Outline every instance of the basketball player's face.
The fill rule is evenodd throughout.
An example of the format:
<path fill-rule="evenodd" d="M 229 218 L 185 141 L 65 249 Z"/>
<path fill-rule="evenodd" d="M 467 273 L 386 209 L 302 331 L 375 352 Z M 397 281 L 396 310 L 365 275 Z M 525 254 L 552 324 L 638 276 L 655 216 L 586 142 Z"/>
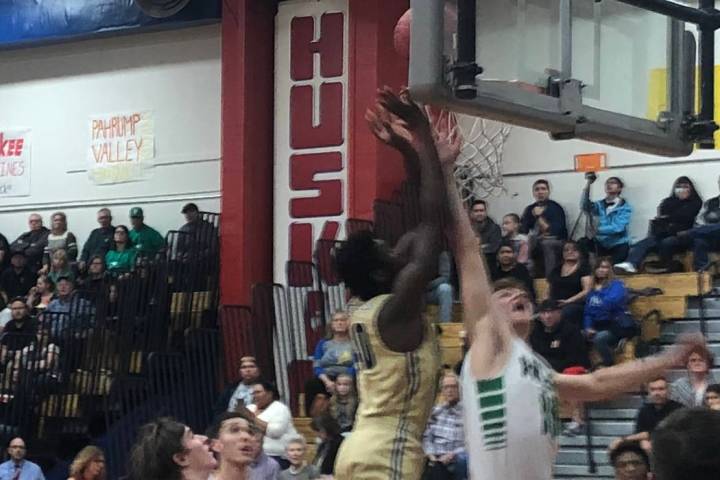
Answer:
<path fill-rule="evenodd" d="M 529 296 L 523 290 L 512 288 L 507 288 L 494 293 L 492 298 L 498 309 L 507 316 L 515 328 L 519 327 L 526 328 L 530 324 L 533 315 L 533 311 Z"/>

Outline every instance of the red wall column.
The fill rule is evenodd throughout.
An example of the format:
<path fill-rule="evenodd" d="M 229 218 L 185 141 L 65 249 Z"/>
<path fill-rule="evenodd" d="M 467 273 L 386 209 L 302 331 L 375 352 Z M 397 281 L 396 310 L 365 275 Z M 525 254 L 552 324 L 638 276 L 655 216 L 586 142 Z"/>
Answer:
<path fill-rule="evenodd" d="M 388 1 L 384 0 L 349 0 L 349 43 L 350 47 L 349 66 L 348 184 L 348 217 L 371 219 L 374 199 L 389 199 L 404 178 L 404 168 L 399 154 L 377 141 L 367 127 L 364 117 L 366 109 L 374 104 L 377 88 L 387 85 L 397 89 L 407 84 L 407 61 L 396 54 L 393 44 L 393 33 L 396 22 L 409 6 L 409 0 Z"/>
<path fill-rule="evenodd" d="M 277 5 L 271 0 L 224 0 L 223 5 L 222 34 L 222 174 L 221 303 L 226 304 L 250 304 L 250 288 L 253 283 L 272 281 L 273 229 L 273 122 L 274 96 L 274 19 Z"/>

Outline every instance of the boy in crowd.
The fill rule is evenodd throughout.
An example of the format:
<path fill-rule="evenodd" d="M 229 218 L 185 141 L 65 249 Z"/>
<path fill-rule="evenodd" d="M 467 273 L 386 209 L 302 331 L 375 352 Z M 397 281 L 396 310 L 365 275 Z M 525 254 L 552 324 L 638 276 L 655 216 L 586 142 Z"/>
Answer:
<path fill-rule="evenodd" d="M 287 458 L 290 463 L 290 467 L 279 474 L 278 480 L 308 480 L 320 478 L 320 474 L 316 466 L 310 465 L 305 461 L 306 447 L 306 443 L 303 437 L 298 437 L 289 440 L 286 449 L 286 454 Z"/>

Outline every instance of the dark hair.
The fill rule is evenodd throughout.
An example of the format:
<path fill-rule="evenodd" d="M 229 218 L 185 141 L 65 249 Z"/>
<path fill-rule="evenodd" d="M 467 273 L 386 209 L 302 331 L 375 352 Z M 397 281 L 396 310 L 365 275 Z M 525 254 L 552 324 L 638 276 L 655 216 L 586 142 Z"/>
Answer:
<path fill-rule="evenodd" d="M 709 391 L 711 393 L 715 393 L 719 395 L 720 395 L 720 383 L 716 383 L 708 386 L 705 391 L 706 395 Z"/>
<path fill-rule="evenodd" d="M 596 270 L 604 263 L 608 263 L 610 266 L 607 279 L 603 281 L 609 284 L 615 277 L 613 269 L 613 263 L 611 257 L 601 257 L 597 258 L 592 268 L 592 285 L 598 285 L 598 280 L 596 276 Z"/>
<path fill-rule="evenodd" d="M 630 441 L 626 440 L 619 443 L 617 447 L 610 452 L 610 462 L 613 467 L 617 468 L 616 464 L 617 460 L 623 453 L 630 452 L 634 453 L 641 457 L 642 461 L 649 470 L 650 468 L 650 461 L 647 453 L 643 449 L 638 441 Z"/>
<path fill-rule="evenodd" d="M 699 346 L 691 350 L 690 354 L 697 354 L 701 356 L 705 361 L 709 370 L 714 366 L 714 357 L 711 351 L 701 346 Z"/>
<path fill-rule="evenodd" d="M 328 437 L 333 438 L 339 437 L 341 434 L 341 427 L 335 418 L 327 412 L 325 412 L 313 418 L 311 422 L 311 428 L 317 432 L 324 431 Z"/>
<path fill-rule="evenodd" d="M 131 473 L 130 477 L 134 480 L 182 480 L 182 469 L 174 460 L 174 455 L 183 453 L 187 450 L 183 444 L 183 439 L 186 429 L 185 425 L 170 418 L 164 417 L 155 420 L 141 427 L 137 440 L 130 453 L 129 466 Z"/>
<path fill-rule="evenodd" d="M 720 412 L 701 407 L 677 409 L 662 421 L 651 434 L 651 438 L 653 450 L 652 461 L 652 468 L 657 480 L 676 480 L 680 479 L 705 480 L 717 480 L 720 469 L 720 434 Z"/>
<path fill-rule="evenodd" d="M 11 299 L 10 300 L 7 304 L 8 305 L 12 305 L 12 303 L 19 302 L 26 304 L 26 300 L 25 297 L 20 296 L 16 296 Z"/>
<path fill-rule="evenodd" d="M 689 201 L 702 202 L 702 199 L 699 194 L 694 184 L 690 178 L 686 176 L 680 176 L 674 181 L 672 190 L 670 196 L 673 197 L 675 196 L 674 190 L 678 184 L 685 183 L 689 185 L 691 189 L 691 193 L 688 199 Z"/>
<path fill-rule="evenodd" d="M 498 249 L 498 254 L 500 249 L 505 248 L 509 248 L 513 250 L 513 254 L 515 252 L 513 243 L 510 239 L 504 238 L 503 238 L 500 243 Z"/>
<path fill-rule="evenodd" d="M 500 279 L 493 283 L 493 291 L 496 292 L 501 290 L 510 289 L 517 289 L 529 294 L 526 286 L 520 281 L 512 277 L 506 277 Z"/>
<path fill-rule="evenodd" d="M 215 417 L 212 424 L 206 429 L 206 436 L 211 439 L 217 439 L 223 423 L 228 420 L 236 418 L 241 418 L 247 421 L 250 426 L 250 433 L 254 435 L 256 429 L 254 425 L 254 418 L 249 417 L 243 413 L 226 411 L 219 414 Z"/>
<path fill-rule="evenodd" d="M 273 383 L 268 381 L 262 380 L 261 380 L 254 382 L 253 385 L 260 385 L 266 391 L 270 391 L 273 395 L 274 400 L 278 400 L 280 397 L 279 392 L 276 385 Z"/>
<path fill-rule="evenodd" d="M 624 183 L 619 177 L 615 176 L 611 176 L 606 180 L 606 184 L 612 181 L 613 181 L 619 184 L 621 190 L 622 189 L 624 188 Z"/>
<path fill-rule="evenodd" d="M 510 214 L 506 214 L 503 218 L 508 217 L 512 218 L 516 223 L 520 223 L 521 221 L 520 217 L 518 214 L 514 213 L 508 213 Z"/>
<path fill-rule="evenodd" d="M 333 251 L 336 270 L 348 289 L 355 295 L 364 300 L 368 300 L 374 297 L 391 291 L 394 275 L 391 271 L 390 259 L 381 251 L 381 247 L 376 243 L 377 239 L 371 231 L 358 231 L 349 236 L 347 240 Z M 381 276 L 384 280 L 377 280 Z"/>
<path fill-rule="evenodd" d="M 532 186 L 533 190 L 537 185 L 541 184 L 543 184 L 549 189 L 550 189 L 549 182 L 545 179 L 539 179 L 535 181 Z"/>
<path fill-rule="evenodd" d="M 667 379 L 664 375 L 658 375 L 660 376 L 655 376 L 654 378 L 647 382 L 647 384 L 654 383 L 658 381 L 664 381 L 665 383 L 669 383 Z"/>
<path fill-rule="evenodd" d="M 487 202 L 484 200 L 480 199 L 476 199 L 472 201 L 471 206 L 471 210 L 475 206 L 479 204 L 481 204 L 487 208 Z"/>
<path fill-rule="evenodd" d="M 132 247 L 133 243 L 131 239 L 130 240 L 129 230 L 127 226 L 120 224 L 122 225 L 116 225 L 114 228 L 114 233 L 117 229 L 121 229 L 125 232 L 127 239 L 126 244 L 125 244 L 127 249 L 128 248 Z"/>

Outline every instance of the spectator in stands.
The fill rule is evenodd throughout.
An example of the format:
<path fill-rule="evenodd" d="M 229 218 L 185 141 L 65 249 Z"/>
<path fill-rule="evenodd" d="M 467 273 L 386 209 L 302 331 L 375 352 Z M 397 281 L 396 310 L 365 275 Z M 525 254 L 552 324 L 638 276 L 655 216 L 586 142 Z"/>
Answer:
<path fill-rule="evenodd" d="M 248 479 L 250 472 L 250 466 L 253 461 L 253 433 L 249 420 L 241 414 L 232 412 L 225 412 L 218 417 L 208 429 L 208 436 L 211 440 L 212 448 L 219 456 L 219 465 L 217 471 L 211 476 L 211 480 L 225 480 Z"/>
<path fill-rule="evenodd" d="M 305 385 L 305 408 L 310 417 L 318 413 L 313 411 L 313 403 L 317 395 L 323 395 L 326 402 L 335 390 L 335 379 L 340 374 L 348 374 L 354 377 L 355 373 L 353 361 L 352 345 L 350 341 L 349 330 L 350 317 L 345 311 L 336 311 L 333 315 L 327 337 L 320 340 L 316 346 L 314 354 L 314 377 L 307 381 Z"/>
<path fill-rule="evenodd" d="M 348 374 L 341 374 L 336 377 L 335 384 L 335 391 L 330 401 L 329 408 L 329 412 L 338 423 L 342 432 L 347 432 L 351 431 L 353 427 L 358 404 L 358 398 L 355 390 L 353 377 Z"/>
<path fill-rule="evenodd" d="M 584 313 L 584 328 L 586 337 L 592 341 L 602 360 L 602 365 L 607 366 L 613 365 L 613 351 L 621 339 L 634 337 L 637 332 L 637 324 L 627 310 L 628 292 L 624 284 L 621 280 L 614 279 L 611 260 L 607 258 L 600 258 L 594 270 L 592 288 L 587 296 Z"/>
<path fill-rule="evenodd" d="M 434 407 L 428 420 L 426 429 L 423 436 L 423 448 L 427 461 L 423 478 L 430 480 L 440 480 L 444 479 L 463 480 L 467 478 L 467 453 L 465 447 L 462 406 L 460 402 L 459 378 L 452 372 L 446 372 L 441 379 L 440 387 L 444 402 Z"/>
<path fill-rule="evenodd" d="M 635 441 L 624 441 L 618 445 L 610 454 L 610 462 L 614 469 L 616 480 L 649 480 L 650 464 L 648 453 Z"/>
<path fill-rule="evenodd" d="M 53 281 L 49 279 L 47 275 L 40 275 L 37 280 L 36 285 L 30 289 L 27 298 L 27 306 L 33 314 L 37 314 L 45 310 L 54 297 L 55 291 L 55 285 Z"/>
<path fill-rule="evenodd" d="M 567 322 L 571 322 L 579 328 L 582 326 L 586 297 L 592 287 L 592 278 L 590 269 L 584 261 L 577 243 L 571 240 L 564 242 L 562 253 L 562 263 L 555 268 L 547 277 L 549 288 L 549 297 L 557 301 L 561 306 L 563 319 Z"/>
<path fill-rule="evenodd" d="M 67 255 L 68 261 L 73 262 L 77 259 L 78 251 L 77 241 L 75 235 L 67 230 L 67 222 L 66 215 L 62 212 L 56 212 L 51 216 L 52 223 L 52 227 L 47 239 L 47 243 L 44 250 L 44 256 L 43 260 L 45 273 L 49 270 L 54 253 L 59 250 L 64 250 Z"/>
<path fill-rule="evenodd" d="M 536 268 L 534 273 L 536 277 L 544 276 L 541 272 L 551 272 L 557 264 L 562 243 L 567 237 L 566 215 L 564 209 L 556 202 L 549 198 L 550 194 L 549 182 L 544 179 L 539 179 L 533 183 L 533 195 L 536 201 L 526 207 L 521 218 L 521 232 L 529 235 L 530 247 L 530 253 L 533 258 L 533 264 Z M 542 260 L 543 269 L 539 269 L 537 259 Z"/>
<path fill-rule="evenodd" d="M 240 381 L 226 389 L 218 401 L 218 406 L 214 409 L 219 415 L 222 411 L 235 412 L 238 405 L 250 405 L 253 401 L 253 386 L 260 378 L 260 370 L 257 364 L 256 358 L 251 356 L 245 356 L 240 359 L 239 375 L 240 373 Z"/>
<path fill-rule="evenodd" d="M 43 256 L 48 240 L 49 230 L 43 226 L 42 217 L 38 214 L 34 213 L 29 216 L 29 231 L 24 233 L 17 238 L 10 246 L 11 252 L 20 252 L 24 254 L 27 259 L 28 268 L 35 274 L 42 268 Z"/>
<path fill-rule="evenodd" d="M 19 351 L 34 342 L 38 329 L 37 322 L 29 316 L 27 307 L 24 298 L 20 297 L 16 297 L 9 302 L 12 316 L 11 320 L 6 324 L 3 331 L 3 335 L 0 339 L 0 343 L 2 352 L 2 362 L 7 361 L 9 352 Z"/>
<path fill-rule="evenodd" d="M 520 231 L 520 217 L 514 213 L 504 215 L 502 225 L 503 240 L 510 242 L 512 245 L 518 262 L 526 266 L 530 272 L 532 270 L 532 264 L 529 253 L 529 241 L 527 235 L 521 234 Z"/>
<path fill-rule="evenodd" d="M 503 240 L 497 252 L 497 259 L 491 273 L 492 280 L 495 281 L 505 278 L 513 278 L 522 283 L 530 294 L 533 301 L 535 300 L 536 296 L 533 279 L 525 266 L 517 261 L 513 247 L 509 241 Z"/>
<path fill-rule="evenodd" d="M 61 350 L 58 344 L 51 342 L 51 335 L 50 326 L 46 324 L 41 324 L 37 333 L 37 341 L 23 348 L 20 353 L 20 362 L 19 364 L 22 368 L 22 373 L 31 375 L 38 394 L 43 395 L 56 392 L 56 388 L 62 381 L 60 366 L 60 358 Z"/>
<path fill-rule="evenodd" d="M 453 268 L 453 262 L 452 257 L 449 251 L 444 251 L 439 255 L 438 268 L 438 276 L 428 285 L 426 299 L 428 303 L 438 305 L 439 314 L 438 315 L 438 321 L 442 323 L 452 322 L 454 295 L 454 289 L 452 284 Z"/>
<path fill-rule="evenodd" d="M 720 434 L 720 412 L 715 411 L 704 408 L 678 409 L 662 422 L 654 432 L 652 438 L 653 455 L 651 464 L 655 480 L 716 480 L 720 471 Z"/>
<path fill-rule="evenodd" d="M 297 436 L 288 440 L 286 451 L 289 462 L 289 466 L 278 475 L 278 480 L 308 480 L 320 478 L 320 474 L 317 468 L 313 465 L 308 465 L 305 460 L 305 456 L 307 448 L 306 442 L 303 437 Z"/>
<path fill-rule="evenodd" d="M 581 367 L 588 369 L 590 365 L 586 343 L 579 327 L 562 317 L 560 304 L 555 300 L 549 299 L 542 302 L 539 307 L 539 317 L 530 335 L 530 344 L 535 352 L 542 356 L 552 367 L 555 371 L 562 373 L 569 369 L 576 367 Z"/>
<path fill-rule="evenodd" d="M 693 257 L 695 270 L 705 270 L 710 264 L 708 253 L 711 251 L 716 251 L 720 249 L 720 196 L 709 199 L 705 204 L 701 217 L 703 225 L 697 226 L 689 230 L 678 232 L 679 237 L 687 236 L 692 242 Z"/>
<path fill-rule="evenodd" d="M 133 227 L 129 234 L 130 241 L 137 252 L 139 256 L 154 259 L 160 251 L 165 248 L 165 240 L 159 232 L 144 223 L 144 213 L 141 207 L 133 207 L 130 211 L 130 220 Z"/>
<path fill-rule="evenodd" d="M 266 454 L 277 461 L 283 469 L 289 465 L 287 460 L 283 458 L 287 439 L 297 434 L 292 421 L 292 415 L 289 408 L 278 400 L 279 394 L 275 385 L 269 382 L 262 381 L 253 385 L 253 397 L 254 403 L 246 406 L 238 404 L 236 411 L 252 419 L 254 423 L 265 435 L 263 449 Z"/>
<path fill-rule="evenodd" d="M 194 253 L 203 257 L 207 256 L 210 252 L 215 250 L 217 246 L 217 233 L 216 228 L 212 224 L 201 217 L 198 206 L 194 203 L 188 203 L 182 208 L 181 213 L 185 216 L 186 222 L 179 230 L 182 233 L 187 234 L 187 237 L 182 234 L 179 238 L 180 245 L 178 247 L 181 252 Z"/>
<path fill-rule="evenodd" d="M 90 258 L 89 262 L 86 266 L 85 275 L 81 280 L 81 287 L 87 294 L 89 298 L 96 299 L 98 294 L 102 293 L 106 277 L 105 262 L 105 256 L 95 255 Z"/>
<path fill-rule="evenodd" d="M 489 263 L 493 263 L 496 254 L 500 246 L 502 235 L 500 227 L 496 224 L 494 220 L 488 216 L 486 200 L 473 200 L 470 213 L 471 223 L 476 234 L 481 240 L 482 248 L 482 252 L 487 258 Z"/>
<path fill-rule="evenodd" d="M 672 254 L 689 249 L 692 243 L 691 237 L 685 235 L 679 236 L 678 233 L 692 229 L 697 216 L 702 206 L 702 200 L 695 188 L 693 183 L 688 177 L 682 176 L 675 181 L 671 195 L 663 200 L 658 208 L 658 216 L 650 222 L 650 235 L 633 246 L 626 261 L 615 265 L 617 270 L 628 273 L 636 273 L 642 262 L 649 252 L 657 250 L 661 261 L 655 270 L 658 273 L 671 269 Z"/>
<path fill-rule="evenodd" d="M 264 436 L 262 432 L 257 430 L 253 432 L 253 437 L 251 442 L 252 450 L 252 455 L 254 459 L 250 466 L 250 472 L 248 480 L 276 480 L 280 471 L 280 467 L 277 461 L 267 456 L 263 451 L 263 446 Z"/>
<path fill-rule="evenodd" d="M 71 267 L 66 251 L 62 249 L 57 249 L 52 254 L 51 262 L 47 276 L 53 283 L 57 283 L 57 280 L 61 277 L 67 277 L 75 279 L 75 275 Z"/>
<path fill-rule="evenodd" d="M 73 329 L 77 334 L 77 330 L 89 328 L 91 326 L 94 314 L 94 309 L 91 303 L 76 293 L 74 281 L 71 277 L 60 277 L 57 282 L 56 287 L 56 297 L 50 303 L 43 314 L 42 321 L 51 323 L 51 330 L 54 337 L 61 335 L 62 331 L 67 328 Z"/>
<path fill-rule="evenodd" d="M 705 392 L 705 406 L 713 410 L 720 410 L 720 384 L 713 384 L 708 386 Z"/>
<path fill-rule="evenodd" d="M 589 214 L 597 217 L 595 236 L 588 246 L 590 251 L 595 253 L 596 257 L 610 256 L 614 264 L 624 262 L 628 255 L 630 238 L 628 230 L 632 214 L 632 206 L 621 196 L 624 185 L 621 179 L 617 177 L 609 177 L 605 183 L 606 198 L 591 203 L 589 195 L 590 184 L 583 190 L 582 209 Z"/>
<path fill-rule="evenodd" d="M 45 480 L 42 470 L 38 465 L 30 461 L 26 460 L 27 449 L 24 441 L 21 437 L 16 437 L 9 442 L 8 453 L 10 459 L 0 465 L 0 480 Z"/>
<path fill-rule="evenodd" d="M 114 248 L 107 252 L 105 258 L 106 269 L 109 274 L 116 275 L 126 274 L 132 271 L 135 267 L 137 255 L 140 255 L 140 251 L 134 248 L 134 243 L 130 238 L 131 234 L 125 225 L 119 225 L 115 227 L 114 240 Z"/>
<path fill-rule="evenodd" d="M 106 476 L 105 463 L 105 456 L 103 451 L 99 448 L 95 446 L 86 446 L 77 454 L 72 463 L 70 469 L 70 478 L 67 480 L 105 480 Z"/>
<path fill-rule="evenodd" d="M 106 208 L 101 208 L 97 213 L 97 221 L 100 227 L 93 229 L 83 247 L 79 264 L 79 270 L 84 271 L 88 264 L 94 256 L 99 256 L 104 259 L 106 253 L 112 249 L 114 233 L 115 229 L 112 225 L 112 217 L 110 209 Z"/>
<path fill-rule="evenodd" d="M 652 433 L 660 422 L 673 412 L 678 409 L 683 407 L 683 405 L 669 398 L 669 390 L 667 380 L 663 377 L 659 377 L 647 383 L 647 393 L 646 402 L 639 410 L 636 418 L 635 433 L 615 440 L 609 445 L 609 451 L 613 451 L 623 442 L 639 442 L 640 447 L 649 454 L 651 449 L 650 440 Z"/>
<path fill-rule="evenodd" d="M 25 255 L 22 251 L 13 251 L 11 257 L 11 265 L 4 271 L 0 277 L 0 288 L 11 298 L 18 296 L 25 296 L 36 282 L 37 276 L 34 270 L 27 266 L 27 259 Z"/>
<path fill-rule="evenodd" d="M 338 451 L 344 438 L 341 433 L 340 426 L 334 418 L 326 412 L 312 419 L 311 425 L 312 429 L 316 432 L 320 440 L 312 465 L 316 467 L 321 475 L 332 475 L 334 472 L 334 466 Z"/>
<path fill-rule="evenodd" d="M 687 407 L 701 406 L 704 405 L 704 397 L 706 389 L 710 384 L 716 383 L 714 378 L 710 371 L 714 360 L 708 350 L 700 349 L 690 355 L 687 362 L 687 375 L 676 380 L 672 383 L 669 397 Z"/>
<path fill-rule="evenodd" d="M 9 265 L 10 259 L 10 246 L 8 241 L 6 237 L 0 233 L 0 272 L 5 269 Z"/>
<path fill-rule="evenodd" d="M 134 480 L 206 480 L 217 466 L 217 462 L 210 450 L 207 437 L 194 434 L 189 427 L 170 418 L 160 418 L 141 427 L 137 440 L 131 451 L 129 464 L 130 470 L 130 477 Z"/>

